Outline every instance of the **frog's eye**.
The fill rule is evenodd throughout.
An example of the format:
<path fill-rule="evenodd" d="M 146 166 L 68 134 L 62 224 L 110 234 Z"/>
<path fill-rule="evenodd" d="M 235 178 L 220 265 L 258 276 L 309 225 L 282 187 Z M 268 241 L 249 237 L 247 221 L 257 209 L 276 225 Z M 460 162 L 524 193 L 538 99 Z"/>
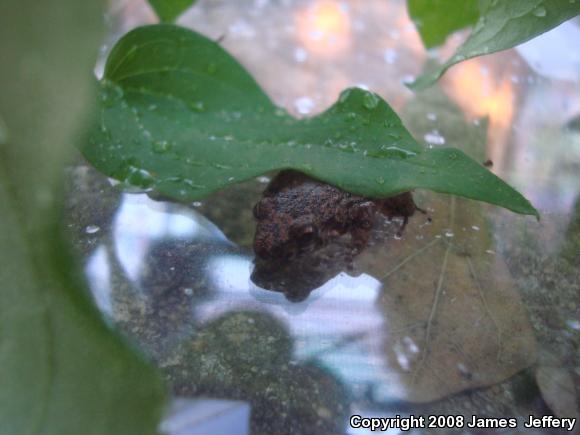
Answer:
<path fill-rule="evenodd" d="M 317 235 L 316 229 L 312 224 L 308 224 L 304 225 L 297 226 L 292 228 L 293 237 L 303 243 L 307 243 L 316 239 Z"/>

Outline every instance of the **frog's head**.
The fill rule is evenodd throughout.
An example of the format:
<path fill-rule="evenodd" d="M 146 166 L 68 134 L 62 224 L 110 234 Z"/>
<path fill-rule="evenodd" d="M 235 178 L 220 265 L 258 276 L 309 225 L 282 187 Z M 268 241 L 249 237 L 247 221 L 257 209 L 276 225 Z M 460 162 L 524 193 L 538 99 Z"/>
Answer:
<path fill-rule="evenodd" d="M 260 200 L 253 209 L 257 224 L 254 240 L 254 250 L 257 256 L 264 259 L 274 259 L 287 260 L 292 259 L 306 252 L 311 252 L 322 244 L 312 215 L 304 215 L 297 218 L 291 214 L 280 211 L 276 206 L 276 200 L 268 197 Z"/>

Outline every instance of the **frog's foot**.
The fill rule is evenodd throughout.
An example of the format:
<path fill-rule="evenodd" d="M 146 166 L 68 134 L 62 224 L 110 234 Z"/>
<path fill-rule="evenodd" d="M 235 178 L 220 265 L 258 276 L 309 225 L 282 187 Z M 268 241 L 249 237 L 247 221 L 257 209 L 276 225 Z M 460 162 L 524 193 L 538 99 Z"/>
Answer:
<path fill-rule="evenodd" d="M 397 230 L 396 235 L 397 238 L 401 238 L 404 231 L 408 223 L 409 219 L 409 217 L 408 216 L 404 216 L 403 219 L 403 221 L 399 229 Z"/>

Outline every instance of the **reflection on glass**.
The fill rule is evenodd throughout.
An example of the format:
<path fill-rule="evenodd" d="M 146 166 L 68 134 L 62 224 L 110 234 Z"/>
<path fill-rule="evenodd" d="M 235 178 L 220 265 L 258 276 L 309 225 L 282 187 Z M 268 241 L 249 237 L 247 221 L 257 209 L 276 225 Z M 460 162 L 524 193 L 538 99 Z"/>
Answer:
<path fill-rule="evenodd" d="M 541 222 L 483 205 L 419 191 L 415 192 L 417 204 L 430 212 L 432 225 L 415 216 L 399 241 L 387 236 L 387 223 L 377 223 L 370 248 L 356 260 L 357 277 L 349 276 L 341 265 L 331 269 L 309 298 L 299 303 L 288 302 L 282 294 L 261 289 L 250 281 L 255 262 L 250 248 L 254 227 L 250 211 L 265 183 L 234 187 L 230 196 L 215 195 L 195 208 L 152 201 L 143 195 L 124 195 L 111 227 L 87 219 L 77 237 L 83 240 L 99 240 L 88 255 L 87 273 L 98 305 L 126 334 L 136 339 L 163 369 L 177 394 L 210 395 L 250 401 L 253 411 L 252 433 L 278 433 L 320 423 L 320 433 L 365 433 L 349 430 L 345 418 L 353 412 L 372 417 L 426 413 L 480 414 L 519 417 L 570 408 L 578 390 L 580 299 L 578 280 L 580 169 L 580 134 L 565 125 L 580 114 L 580 84 L 578 40 L 579 24 L 573 21 L 516 49 L 466 62 L 451 69 L 437 88 L 414 95 L 400 82 L 421 72 L 424 61 L 447 57 L 466 35 L 456 34 L 437 52 L 426 53 L 407 15 L 404 1 L 302 1 L 200 2 L 179 21 L 214 38 L 226 34 L 222 45 L 246 66 L 277 103 L 299 116 L 310 116 L 326 109 L 346 86 L 363 85 L 382 95 L 398 112 L 417 139 L 427 146 L 456 146 L 480 161 L 493 160 L 492 170 L 522 191 L 541 210 Z M 122 30 L 154 19 L 142 0 L 118 3 L 115 13 Z M 568 379 L 566 395 L 553 379 Z M 99 225 L 98 232 L 84 231 L 91 224 Z"/>

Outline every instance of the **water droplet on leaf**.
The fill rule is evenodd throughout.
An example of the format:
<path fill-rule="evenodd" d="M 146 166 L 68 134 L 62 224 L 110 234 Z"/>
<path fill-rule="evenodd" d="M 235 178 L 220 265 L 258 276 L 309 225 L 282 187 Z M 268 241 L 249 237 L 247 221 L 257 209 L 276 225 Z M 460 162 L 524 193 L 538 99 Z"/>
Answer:
<path fill-rule="evenodd" d="M 149 188 L 154 184 L 155 180 L 154 178 L 147 170 L 130 165 L 127 170 L 127 174 L 124 180 L 127 184 L 144 188 Z"/>
<path fill-rule="evenodd" d="M 545 8 L 546 7 L 540 6 L 534 10 L 533 13 L 534 16 L 539 17 L 541 18 L 546 16 L 547 12 Z"/>
<path fill-rule="evenodd" d="M 205 106 L 203 102 L 202 101 L 198 101 L 190 104 L 189 107 L 193 110 L 200 113 L 205 111 Z"/>
<path fill-rule="evenodd" d="M 350 98 L 352 91 L 351 89 L 347 89 L 343 91 L 342 91 L 339 97 L 339 103 L 344 103 Z"/>
<path fill-rule="evenodd" d="M 208 74 L 215 74 L 217 71 L 217 65 L 214 63 L 209 63 L 206 70 Z"/>
<path fill-rule="evenodd" d="M 161 140 L 163 141 L 155 141 L 153 144 L 153 151 L 156 153 L 161 153 L 159 154 L 165 153 L 170 150 L 172 146 L 170 142 L 165 140 Z"/>
<path fill-rule="evenodd" d="M 380 101 L 378 96 L 374 93 L 368 92 L 363 97 L 363 104 L 365 108 L 369 110 L 373 110 L 378 106 L 379 102 Z"/>
<path fill-rule="evenodd" d="M 100 231 L 100 227 L 96 225 L 88 225 L 85 229 L 85 233 L 90 234 L 94 234 Z"/>

